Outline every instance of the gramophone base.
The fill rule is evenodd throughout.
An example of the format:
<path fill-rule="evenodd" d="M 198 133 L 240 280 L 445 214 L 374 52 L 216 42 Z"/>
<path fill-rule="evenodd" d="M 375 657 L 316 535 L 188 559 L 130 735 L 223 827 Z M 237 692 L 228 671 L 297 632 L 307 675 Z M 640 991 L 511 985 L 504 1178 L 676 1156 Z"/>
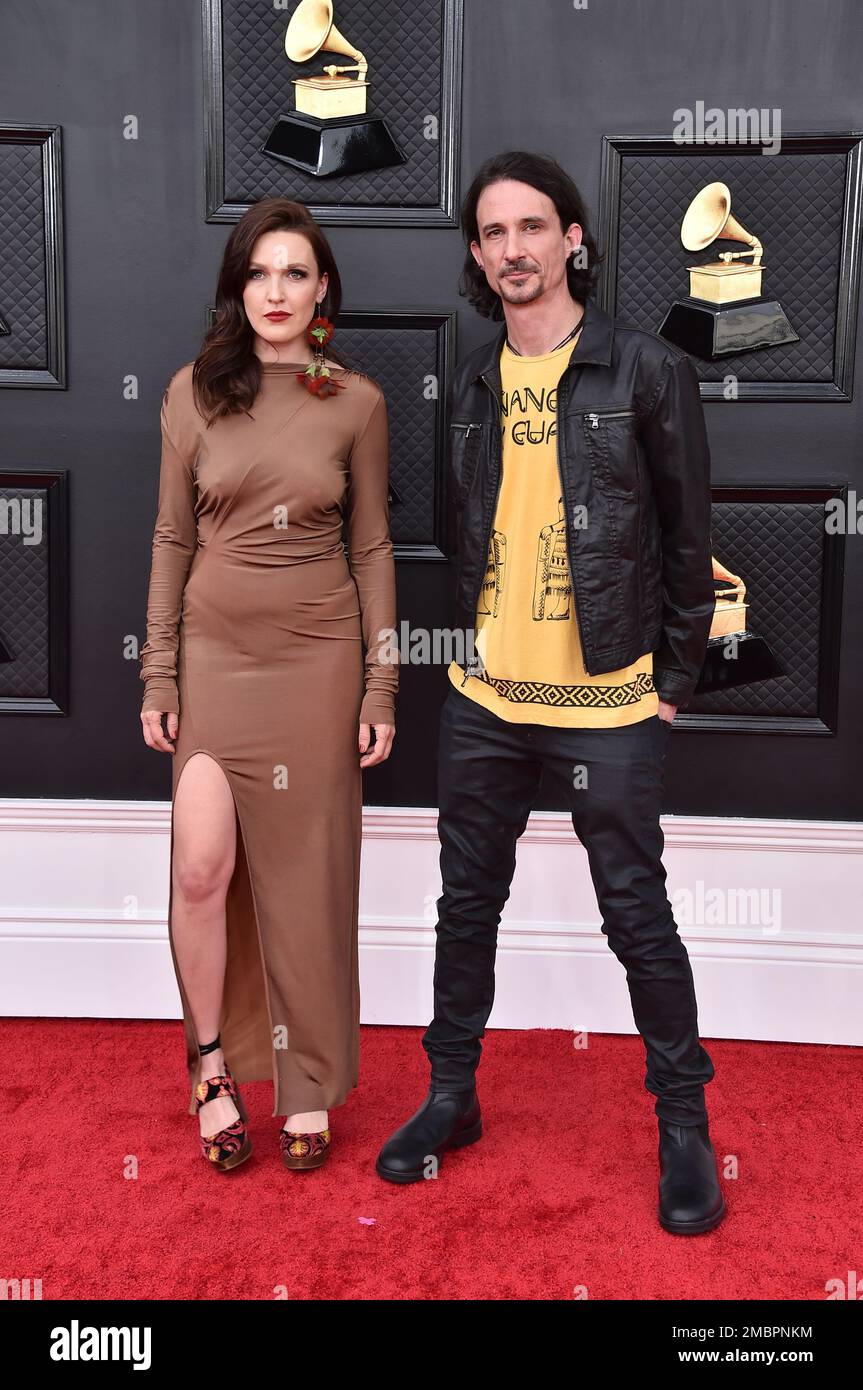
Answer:
<path fill-rule="evenodd" d="M 736 354 L 799 341 L 799 336 L 792 329 L 779 303 L 762 299 L 752 299 L 722 306 L 688 297 L 672 304 L 658 330 L 659 334 L 691 354 L 708 361 Z"/>
<path fill-rule="evenodd" d="M 704 664 L 693 693 L 697 695 L 729 689 L 785 674 L 765 639 L 757 634 L 745 631 L 732 636 L 709 638 Z M 737 653 L 734 657 L 726 657 L 725 652 L 727 643 Z"/>
<path fill-rule="evenodd" d="M 406 157 L 397 144 L 383 118 L 366 116 L 342 117 L 325 120 L 311 116 L 293 113 L 278 117 L 267 139 L 261 147 L 261 152 L 310 174 L 322 177 L 361 173 L 406 162 Z"/>

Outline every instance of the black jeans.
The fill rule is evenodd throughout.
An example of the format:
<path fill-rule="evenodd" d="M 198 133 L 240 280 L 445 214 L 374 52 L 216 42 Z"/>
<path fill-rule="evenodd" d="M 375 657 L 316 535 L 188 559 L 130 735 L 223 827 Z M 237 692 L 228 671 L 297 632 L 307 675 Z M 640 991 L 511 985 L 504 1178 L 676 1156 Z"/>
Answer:
<path fill-rule="evenodd" d="M 486 1024 L 493 1004 L 497 930 L 514 874 L 516 843 L 523 832 L 545 767 L 568 787 L 573 825 L 586 853 L 609 947 L 625 967 L 635 1024 L 646 1046 L 646 1087 L 656 1098 L 656 1116 L 688 1126 L 707 1121 L 703 1087 L 715 1075 L 711 1059 L 699 1041 L 696 1002 L 691 966 L 667 897 L 660 815 L 669 724 L 657 715 L 630 725 L 604 729 L 565 729 L 504 721 L 451 686 L 442 709 L 438 769 L 440 861 L 443 893 L 437 902 L 434 1017 L 422 1039 L 431 1063 L 431 1086 L 437 1089 L 466 1090 L 473 1086 Z M 586 785 L 578 785 L 577 766 L 586 768 Z"/>

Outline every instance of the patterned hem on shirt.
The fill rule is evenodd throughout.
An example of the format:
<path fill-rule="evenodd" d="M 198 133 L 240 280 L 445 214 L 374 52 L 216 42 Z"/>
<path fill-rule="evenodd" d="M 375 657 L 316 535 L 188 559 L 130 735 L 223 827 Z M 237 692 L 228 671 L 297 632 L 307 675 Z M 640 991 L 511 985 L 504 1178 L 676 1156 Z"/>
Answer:
<path fill-rule="evenodd" d="M 637 703 L 646 696 L 656 692 L 651 673 L 639 673 L 633 680 L 617 685 L 559 685 L 534 681 L 494 678 L 483 672 L 474 674 L 473 678 L 487 684 L 503 698 L 515 704 L 536 704 L 555 707 L 577 706 L 583 708 L 619 708 Z"/>

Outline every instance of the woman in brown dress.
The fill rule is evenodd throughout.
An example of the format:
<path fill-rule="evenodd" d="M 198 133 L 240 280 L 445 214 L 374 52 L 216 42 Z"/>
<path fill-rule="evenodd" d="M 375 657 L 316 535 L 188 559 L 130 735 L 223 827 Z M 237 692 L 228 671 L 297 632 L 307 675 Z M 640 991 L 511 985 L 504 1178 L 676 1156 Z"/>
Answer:
<path fill-rule="evenodd" d="M 388 758 L 395 732 L 395 580 L 388 511 L 388 426 L 384 394 L 374 380 L 350 369 L 324 344 L 339 311 L 342 288 L 328 241 L 302 204 L 274 198 L 255 204 L 228 238 L 217 290 L 216 319 L 199 356 L 171 377 L 161 406 L 162 458 L 141 674 L 145 686 L 141 717 L 146 744 L 173 755 L 169 937 L 182 1002 L 190 1086 L 189 1114 L 198 1113 L 202 1151 L 216 1169 L 234 1167 L 250 1153 L 246 1109 L 236 1082 L 274 1078 L 274 1114 L 287 1116 L 278 1142 L 288 1167 L 317 1167 L 330 1149 L 329 1113 L 358 1082 L 359 1018 L 357 926 L 362 804 L 362 770 Z"/>

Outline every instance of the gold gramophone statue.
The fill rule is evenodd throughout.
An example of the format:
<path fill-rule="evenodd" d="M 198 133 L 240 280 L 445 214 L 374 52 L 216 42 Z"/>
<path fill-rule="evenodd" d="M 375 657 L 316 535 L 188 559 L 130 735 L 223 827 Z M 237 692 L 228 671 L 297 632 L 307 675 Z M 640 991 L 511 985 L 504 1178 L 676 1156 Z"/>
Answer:
<path fill-rule="evenodd" d="M 689 267 L 690 296 L 672 304 L 659 330 L 660 335 L 701 359 L 708 360 L 799 341 L 778 302 L 762 297 L 762 243 L 730 214 L 731 194 L 727 184 L 717 180 L 703 188 L 692 200 L 681 223 L 681 242 L 688 251 L 704 250 L 712 241 L 725 239 L 744 243 L 749 250 L 720 252 L 716 261 Z M 743 258 L 752 256 L 751 263 L 743 263 Z"/>
<path fill-rule="evenodd" d="M 712 560 L 713 579 L 729 586 L 723 589 L 715 588 L 715 605 L 714 614 L 709 634 L 710 638 L 726 636 L 746 631 L 746 611 L 749 606 L 745 601 L 746 586 L 742 578 L 731 573 L 713 555 Z"/>
<path fill-rule="evenodd" d="M 301 0 L 286 29 L 285 52 L 294 63 L 308 62 L 321 51 L 338 53 L 356 60 L 348 64 L 327 64 L 319 74 L 294 78 L 296 114 L 279 115 L 261 151 L 317 177 L 355 174 L 406 162 L 406 158 L 382 117 L 367 117 L 368 63 L 363 53 L 348 41 L 333 22 L 333 0 Z"/>
<path fill-rule="evenodd" d="M 694 694 L 701 694 L 752 683 L 774 676 L 785 674 L 764 638 L 747 630 L 747 612 L 749 605 L 745 602 L 746 587 L 744 581 L 726 568 L 713 556 L 712 561 L 715 601 L 714 615 L 711 624 L 705 661 Z"/>

